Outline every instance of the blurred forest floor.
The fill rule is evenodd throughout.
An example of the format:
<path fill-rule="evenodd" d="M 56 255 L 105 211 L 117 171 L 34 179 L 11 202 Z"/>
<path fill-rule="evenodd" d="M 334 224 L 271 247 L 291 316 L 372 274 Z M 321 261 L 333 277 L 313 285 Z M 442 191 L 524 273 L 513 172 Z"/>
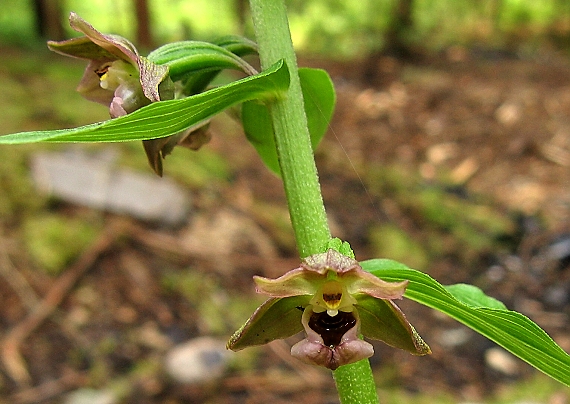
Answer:
<path fill-rule="evenodd" d="M 184 186 L 193 204 L 187 223 L 174 229 L 73 205 L 37 193 L 29 176 L 29 162 L 38 151 L 54 152 L 71 148 L 64 145 L 2 146 L 0 168 L 0 330 L 1 344 L 0 403 L 61 403 L 69 392 L 85 387 L 110 391 L 124 403 L 338 403 L 329 372 L 298 363 L 286 351 L 299 337 L 231 355 L 221 377 L 201 384 L 183 385 L 166 376 L 163 357 L 176 345 L 207 334 L 225 341 L 263 299 L 254 295 L 251 277 L 256 274 L 274 277 L 298 265 L 280 180 L 266 171 L 234 121 L 224 116 L 212 123 L 213 141 L 197 153 L 178 149 L 165 160 L 165 174 Z M 338 102 L 331 128 L 316 155 L 326 205 L 334 235 L 351 242 L 359 260 L 386 256 L 428 273 L 443 284 L 470 282 L 539 323 L 566 351 L 570 349 L 570 61 L 553 53 L 525 61 L 511 55 L 452 48 L 440 55 L 405 61 L 382 55 L 362 61 L 341 63 L 301 58 L 301 65 L 326 68 L 336 83 Z M 384 403 L 519 402 L 570 403 L 570 392 L 465 327 L 411 301 L 398 303 L 434 352 L 420 359 L 377 343 L 371 360 Z M 105 118 L 103 107 L 82 103 L 72 90 L 81 75 L 82 65 L 67 65 L 54 57 L 5 49 L 0 70 L 0 82 L 5 90 L 0 113 L 0 132 L 63 127 Z M 139 143 L 85 148 L 89 154 L 114 147 L 125 165 L 150 173 Z M 46 251 L 66 259 L 48 262 Z"/>

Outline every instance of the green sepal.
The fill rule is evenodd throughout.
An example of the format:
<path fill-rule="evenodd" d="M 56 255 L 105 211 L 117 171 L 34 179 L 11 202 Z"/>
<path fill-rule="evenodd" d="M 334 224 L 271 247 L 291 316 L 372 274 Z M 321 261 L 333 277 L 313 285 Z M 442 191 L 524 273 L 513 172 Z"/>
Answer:
<path fill-rule="evenodd" d="M 296 296 L 284 298 L 271 298 L 266 301 L 260 306 L 240 329 L 234 333 L 227 344 L 227 348 L 235 351 L 243 349 L 248 347 L 265 344 L 274 340 L 287 338 L 294 335 L 303 330 L 301 320 L 304 308 L 309 302 L 311 296 Z"/>
<path fill-rule="evenodd" d="M 333 84 L 327 72 L 319 69 L 301 68 L 299 72 L 301 87 L 304 99 L 304 105 L 313 151 L 317 147 L 325 133 L 333 113 L 336 98 Z M 267 106 L 257 101 L 243 103 L 242 110 L 242 121 L 246 137 L 255 148 L 265 164 L 270 170 L 279 175 L 280 171 L 271 119 Z"/>
<path fill-rule="evenodd" d="M 117 59 L 117 56 L 111 53 L 94 42 L 89 37 L 83 36 L 85 37 L 78 37 L 70 40 L 58 42 L 56 41 L 48 41 L 48 48 L 53 51 L 58 53 L 88 60 L 105 59 L 113 60 Z"/>
<path fill-rule="evenodd" d="M 368 338 L 376 340 L 380 340 L 393 347 L 405 350 L 415 355 L 424 355 L 432 353 L 429 347 L 423 340 L 410 323 L 406 320 L 405 316 L 397 306 L 389 300 L 377 299 L 367 295 L 360 295 L 357 299 L 357 308 L 361 321 L 361 333 Z"/>

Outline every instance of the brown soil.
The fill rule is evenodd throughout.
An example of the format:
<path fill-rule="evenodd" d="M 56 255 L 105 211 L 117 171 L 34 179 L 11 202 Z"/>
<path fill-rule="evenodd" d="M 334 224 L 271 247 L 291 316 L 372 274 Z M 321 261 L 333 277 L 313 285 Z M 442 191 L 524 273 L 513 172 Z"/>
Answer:
<path fill-rule="evenodd" d="M 570 352 L 570 247 L 556 259 L 545 254 L 556 240 L 570 240 L 570 63 L 556 56 L 533 60 L 479 58 L 460 48 L 428 61 L 406 63 L 390 57 L 378 57 L 364 62 L 343 64 L 308 60 L 304 64 L 328 69 L 337 87 L 338 105 L 331 129 L 316 154 L 323 191 L 334 234 L 351 242 L 359 260 L 373 257 L 378 249 L 370 237 L 372 226 L 388 223 L 402 230 L 421 245 L 431 245 L 430 235 L 437 234 L 439 244 L 450 246 L 428 254 L 429 262 L 425 270 L 442 283 L 471 282 L 542 325 L 565 350 Z M 261 348 L 256 362 L 234 366 L 216 386 L 182 387 L 166 379 L 159 370 L 143 369 L 157 363 L 165 349 L 164 340 L 175 344 L 211 331 L 202 318 L 199 301 L 164 287 L 164 276 L 193 271 L 208 280 L 219 299 L 230 299 L 237 294 L 252 295 L 251 275 L 275 276 L 298 265 L 280 181 L 266 171 L 242 135 L 225 137 L 229 122 L 218 124 L 211 147 L 226 155 L 235 169 L 231 185 L 225 188 L 208 187 L 194 193 L 194 216 L 183 229 L 169 230 L 107 215 L 102 235 L 61 276 L 52 278 L 28 269 L 27 258 L 9 236 L 4 237 L 0 266 L 20 271 L 35 292 L 30 296 L 15 277 L 11 282 L 0 276 L 0 321 L 4 343 L 0 390 L 10 403 L 61 402 L 64 393 L 82 386 L 104 387 L 118 381 L 130 385 L 124 402 L 149 403 L 333 403 L 338 402 L 328 372 L 302 365 L 287 356 L 289 340 Z M 500 386 L 532 376 L 533 370 L 525 364 L 500 357 L 498 366 L 490 357 L 494 344 L 441 315 L 406 300 L 400 306 L 433 350 L 432 356 L 417 358 L 377 343 L 372 363 L 381 387 L 399 386 L 407 391 L 426 393 L 450 392 L 460 399 L 481 400 Z M 499 232 L 495 248 L 479 248 L 454 242 L 452 229 L 434 228 L 414 207 L 414 193 L 430 187 L 469 206 L 482 206 L 510 220 L 513 226 Z M 416 184 L 403 190 L 377 183 L 387 167 L 403 174 L 398 179 Z M 56 203 L 51 209 L 69 215 L 90 218 L 84 209 Z M 216 334 L 227 337 L 235 321 L 224 318 Z M 48 297 L 40 307 L 47 312 L 34 312 L 35 296 Z"/>

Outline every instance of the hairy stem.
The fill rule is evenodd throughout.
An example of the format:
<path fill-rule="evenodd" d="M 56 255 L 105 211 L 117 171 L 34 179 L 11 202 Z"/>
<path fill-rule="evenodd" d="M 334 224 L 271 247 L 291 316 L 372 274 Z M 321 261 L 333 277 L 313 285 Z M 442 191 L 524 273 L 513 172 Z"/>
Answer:
<path fill-rule="evenodd" d="M 331 237 L 327 221 L 319 183 L 305 114 L 296 58 L 291 39 L 286 12 L 283 0 L 250 0 L 252 16 L 258 44 L 262 68 L 265 69 L 283 58 L 286 62 L 291 76 L 291 82 L 287 97 L 270 105 L 275 135 L 275 142 L 292 223 L 300 256 L 305 257 L 316 253 L 320 253 Z M 378 400 L 370 366 L 368 359 L 357 363 L 340 367 L 333 373 L 340 399 L 342 404 L 377 404 Z"/>
<path fill-rule="evenodd" d="M 379 402 L 375 384 L 369 362 L 368 360 L 363 360 L 358 362 L 340 367 L 332 373 L 333 375 L 341 403 L 344 404 L 351 404 L 355 403 L 362 404 L 378 404 Z"/>
<path fill-rule="evenodd" d="M 279 158 L 282 177 L 287 198 L 292 223 L 300 256 L 304 257 L 320 252 L 330 238 L 330 233 L 324 207 L 308 130 L 296 59 L 291 40 L 285 7 L 282 0 L 250 0 L 252 14 L 259 50 L 262 68 L 266 69 L 277 61 L 284 59 L 290 71 L 291 81 L 287 97 L 274 103 L 270 107 L 275 135 L 275 141 Z"/>

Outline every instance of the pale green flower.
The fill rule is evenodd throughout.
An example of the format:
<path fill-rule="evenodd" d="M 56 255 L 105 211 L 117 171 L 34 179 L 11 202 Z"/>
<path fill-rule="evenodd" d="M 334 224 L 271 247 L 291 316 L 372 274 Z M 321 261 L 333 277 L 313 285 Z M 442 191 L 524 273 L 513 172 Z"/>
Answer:
<path fill-rule="evenodd" d="M 239 350 L 250 346 L 264 344 L 276 339 L 287 338 L 305 329 L 306 338 L 293 346 L 291 350 L 292 355 L 305 362 L 322 366 L 332 369 L 373 356 L 373 346 L 360 338 L 361 333 L 364 337 L 383 341 L 391 346 L 403 349 L 415 355 L 423 355 L 431 353 L 429 346 L 425 343 L 392 300 L 402 298 L 408 281 L 393 283 L 384 281 L 367 272 L 363 271 L 358 262 L 330 248 L 328 252 L 311 256 L 305 259 L 301 266 L 276 279 L 254 277 L 258 292 L 270 296 L 254 313 L 242 328 L 233 335 L 228 344 L 228 349 Z"/>

